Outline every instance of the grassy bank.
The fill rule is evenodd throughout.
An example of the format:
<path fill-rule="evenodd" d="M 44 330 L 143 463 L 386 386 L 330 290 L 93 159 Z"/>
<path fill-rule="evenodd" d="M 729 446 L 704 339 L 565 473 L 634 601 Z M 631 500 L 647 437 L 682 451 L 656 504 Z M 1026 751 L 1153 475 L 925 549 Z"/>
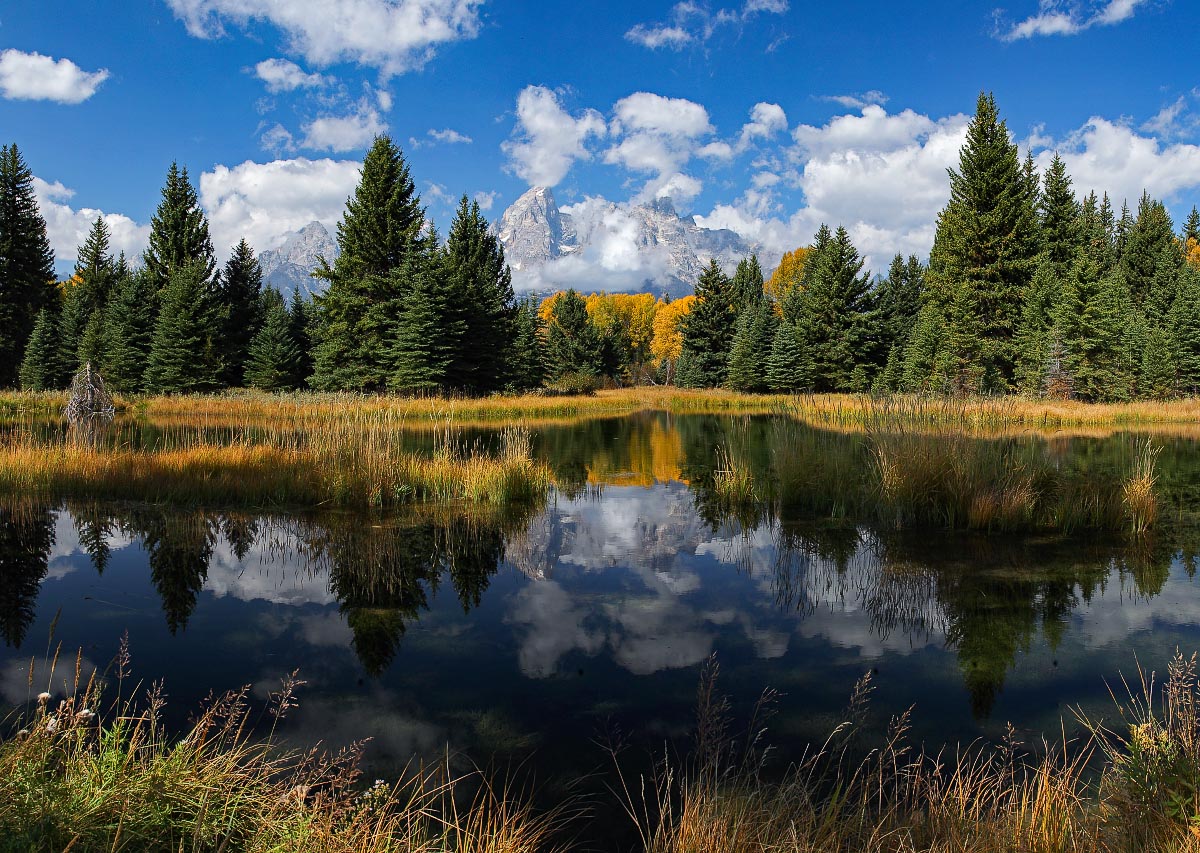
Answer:
<path fill-rule="evenodd" d="M 869 675 L 859 682 L 841 724 L 805 758 L 781 773 L 771 772 L 762 738 L 775 697 L 765 694 L 742 737 L 734 734 L 711 660 L 701 680 L 695 747 L 687 758 L 662 760 L 648 776 L 626 775 L 620 754 L 607 790 L 635 827 L 641 853 L 1013 853 L 1192 851 L 1200 849 L 1200 703 L 1196 660 L 1175 655 L 1163 684 L 1143 672 L 1117 710 L 1115 726 L 1078 717 L 1085 736 L 1024 748 L 1011 733 L 1002 743 L 923 751 L 908 742 L 909 711 L 893 717 L 885 733 L 868 737 L 863 729 L 871 691 Z M 120 699 L 127 653 L 114 662 L 117 696 L 107 713 L 96 713 L 106 699 L 96 682 L 68 684 L 64 694 L 31 696 L 19 730 L 0 745 L 0 851 L 146 851 L 410 853 L 553 853 L 577 850 L 569 841 L 588 814 L 570 805 L 536 812 L 525 793 L 491 785 L 482 774 L 450 775 L 446 761 L 433 769 L 416 767 L 396 784 L 360 779 L 358 746 L 333 754 L 289 752 L 278 743 L 276 727 L 298 703 L 295 673 L 257 710 L 246 688 L 211 699 L 181 736 L 167 734 L 160 719 L 164 699 L 160 686 L 143 692 L 140 701 Z"/>
<path fill-rule="evenodd" d="M 15 431 L 0 440 L 0 492 L 55 497 L 124 499 L 179 504 L 227 504 L 260 507 L 385 507 L 411 502 L 479 502 L 503 505 L 537 500 L 544 495 L 551 479 L 548 468 L 531 457 L 528 433 L 518 429 L 504 430 L 497 453 L 458 446 L 449 438 L 430 456 L 404 450 L 401 436 L 383 419 L 366 416 L 324 420 L 303 432 L 280 429 L 219 443 L 205 436 L 177 435 L 169 444 L 144 447 L 101 444 L 68 434 L 49 440 L 34 437 L 29 431 Z"/>

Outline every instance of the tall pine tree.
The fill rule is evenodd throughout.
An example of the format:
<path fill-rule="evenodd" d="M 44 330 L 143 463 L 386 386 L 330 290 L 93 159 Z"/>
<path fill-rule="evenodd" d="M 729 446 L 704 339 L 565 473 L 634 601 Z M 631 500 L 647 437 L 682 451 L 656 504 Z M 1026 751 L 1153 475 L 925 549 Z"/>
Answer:
<path fill-rule="evenodd" d="M 219 329 L 219 316 L 209 284 L 207 265 L 202 261 L 174 270 L 160 297 L 161 305 L 150 349 L 145 380 L 146 391 L 158 394 L 186 393 L 211 390 L 220 386 Z"/>
<path fill-rule="evenodd" d="M 105 313 L 103 351 L 101 371 L 109 388 L 114 391 L 129 394 L 142 391 L 154 330 L 155 315 L 148 308 L 157 301 L 156 282 L 148 271 L 140 270 L 135 273 L 125 270 L 119 277 Z"/>
<path fill-rule="evenodd" d="M 177 271 L 188 268 L 206 283 L 210 282 L 217 268 L 207 218 L 200 206 L 197 194 L 189 179 L 187 169 L 173 162 L 169 168 L 160 203 L 152 220 L 148 246 L 143 255 L 144 265 L 155 286 L 156 293 L 161 293 Z"/>
<path fill-rule="evenodd" d="M 243 238 L 234 249 L 220 276 L 216 294 L 221 324 L 221 355 L 223 363 L 222 384 L 234 387 L 243 385 L 244 369 L 251 341 L 263 325 L 265 312 L 262 270 L 252 248 Z"/>
<path fill-rule="evenodd" d="M 731 280 L 725 275 L 717 261 L 713 258 L 700 276 L 695 287 L 696 299 L 689 312 L 682 320 L 682 348 L 678 373 L 678 383 L 700 387 L 712 387 L 724 384 L 737 314 L 737 301 Z"/>
<path fill-rule="evenodd" d="M 295 387 L 300 352 L 293 338 L 291 318 L 282 297 L 277 291 L 270 290 L 263 292 L 260 301 L 265 317 L 263 323 L 250 342 L 244 367 L 245 385 L 267 391 L 281 391 Z"/>
<path fill-rule="evenodd" d="M 16 144 L 0 146 L 0 387 L 10 387 L 16 384 L 26 345 L 40 311 L 56 298 L 54 283 L 54 258 L 47 235 L 45 221 L 40 213 L 33 188 L 33 175 L 16 146 Z"/>

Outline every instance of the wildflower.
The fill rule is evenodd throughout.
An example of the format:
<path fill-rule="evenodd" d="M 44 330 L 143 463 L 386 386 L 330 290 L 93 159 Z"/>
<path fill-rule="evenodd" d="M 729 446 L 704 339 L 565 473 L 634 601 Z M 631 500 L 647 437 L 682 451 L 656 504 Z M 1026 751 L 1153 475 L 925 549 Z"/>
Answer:
<path fill-rule="evenodd" d="M 89 722 L 97 716 L 92 710 L 86 707 L 82 707 L 75 715 L 76 719 L 85 723 Z"/>
<path fill-rule="evenodd" d="M 47 732 L 52 734 L 56 732 L 59 726 L 58 717 L 52 716 L 46 720 L 46 728 Z"/>
<path fill-rule="evenodd" d="M 23 738 L 29 736 L 30 732 L 29 729 L 20 729 L 17 734 L 18 738 Z"/>
<path fill-rule="evenodd" d="M 39 693 L 37 697 L 37 701 L 41 704 L 45 704 L 52 698 L 50 693 L 44 691 Z"/>

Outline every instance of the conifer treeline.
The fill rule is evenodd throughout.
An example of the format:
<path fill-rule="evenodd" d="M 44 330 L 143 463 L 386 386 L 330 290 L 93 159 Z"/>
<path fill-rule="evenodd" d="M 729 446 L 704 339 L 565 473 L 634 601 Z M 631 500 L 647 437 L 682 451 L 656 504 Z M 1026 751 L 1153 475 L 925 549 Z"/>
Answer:
<path fill-rule="evenodd" d="M 872 280 L 846 229 L 821 226 L 811 245 L 787 254 L 769 281 L 753 255 L 728 276 L 714 260 L 700 276 L 693 296 L 667 303 L 647 295 L 557 293 L 542 302 L 515 299 L 502 247 L 477 206 L 463 198 L 445 242 L 429 227 L 406 162 L 389 137 L 376 138 L 338 230 L 339 257 L 313 274 L 329 284 L 322 295 L 294 294 L 291 304 L 264 283 L 253 249 L 243 240 L 219 269 L 204 215 L 185 169 L 171 166 L 140 267 L 112 253 L 106 223 L 98 218 L 66 283 L 53 283 L 53 259 L 33 193 L 32 175 L 14 145 L 0 148 L 0 384 L 42 389 L 63 388 L 82 361 L 96 363 L 115 391 L 173 393 L 245 386 L 274 390 L 308 387 L 324 390 L 490 393 L 582 378 L 731 388 L 751 392 L 921 391 L 1047 395 L 1101 401 L 1200 393 L 1200 214 L 1194 209 L 1178 235 L 1164 205 L 1144 194 L 1135 210 L 1115 212 L 1108 196 L 1077 199 L 1061 158 L 1040 176 L 1030 156 L 1022 160 L 991 95 L 980 96 L 937 228 L 928 265 L 896 255 L 884 276 Z"/>

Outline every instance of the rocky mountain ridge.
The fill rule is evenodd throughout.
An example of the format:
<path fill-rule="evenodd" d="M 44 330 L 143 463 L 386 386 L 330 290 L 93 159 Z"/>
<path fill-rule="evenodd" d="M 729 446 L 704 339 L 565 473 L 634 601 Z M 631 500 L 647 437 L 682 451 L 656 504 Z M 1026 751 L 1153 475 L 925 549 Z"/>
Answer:
<path fill-rule="evenodd" d="M 327 228 L 318 221 L 313 221 L 297 231 L 289 233 L 280 248 L 264 251 L 257 257 L 263 271 L 264 283 L 276 288 L 289 298 L 293 292 L 322 292 L 325 283 L 314 279 L 310 275 L 317 267 L 322 256 L 331 264 L 338 254 L 337 244 Z"/>

